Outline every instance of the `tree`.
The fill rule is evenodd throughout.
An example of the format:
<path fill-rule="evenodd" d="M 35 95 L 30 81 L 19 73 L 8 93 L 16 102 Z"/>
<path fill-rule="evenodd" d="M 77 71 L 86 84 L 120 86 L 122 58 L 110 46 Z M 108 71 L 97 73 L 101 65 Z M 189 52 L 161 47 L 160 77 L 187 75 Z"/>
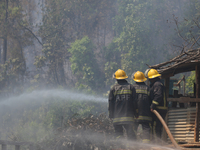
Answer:
<path fill-rule="evenodd" d="M 187 77 L 186 82 L 186 93 L 193 93 L 194 91 L 195 75 L 195 71 L 191 72 L 190 76 Z M 195 96 L 195 95 L 194 94 L 194 96 Z"/>
<path fill-rule="evenodd" d="M 119 52 L 118 57 L 122 61 L 117 63 L 121 69 L 125 70 L 129 76 L 134 72 L 138 70 L 143 71 L 147 68 L 146 64 L 151 64 L 158 63 L 162 61 L 168 57 L 169 53 L 168 54 L 167 38 L 169 36 L 168 31 L 171 30 L 167 28 L 168 13 L 174 12 L 172 11 L 177 9 L 174 1 L 169 3 L 162 0 L 142 1 L 137 0 L 133 1 L 127 0 L 122 1 L 118 1 L 118 9 L 117 14 L 114 18 L 114 28 L 116 36 L 113 42 L 116 43 L 115 48 Z"/>
<path fill-rule="evenodd" d="M 140 70 L 144 71 L 146 65 L 145 64 L 150 62 L 151 58 L 151 56 L 147 53 L 149 52 L 154 53 L 155 50 L 152 44 L 151 45 L 151 40 L 150 35 L 155 35 L 157 31 L 153 30 L 152 31 L 151 25 L 153 24 L 152 13 L 150 13 L 149 5 L 148 1 L 131 1 L 127 0 L 122 2 L 119 1 L 119 12 L 122 12 L 117 16 L 115 17 L 116 19 L 115 29 L 119 29 L 119 34 L 118 32 L 119 37 L 115 40 L 118 44 L 118 48 L 121 54 L 121 68 L 125 70 L 129 76 L 134 72 L 132 71 Z"/>
<path fill-rule="evenodd" d="M 71 53 L 70 61 L 71 63 L 71 68 L 73 72 L 77 79 L 76 86 L 77 88 L 82 90 L 83 89 L 98 91 L 103 85 L 101 81 L 102 81 L 103 77 L 100 72 L 99 67 L 95 58 L 95 54 L 94 53 L 95 47 L 91 40 L 86 36 L 81 39 L 82 40 L 77 40 L 73 43 L 72 44 L 70 50 L 69 48 L 69 52 Z"/>
<path fill-rule="evenodd" d="M 181 19 L 176 16 L 174 16 L 174 21 L 176 25 L 176 36 L 172 39 L 177 48 L 179 53 L 182 52 L 187 52 L 187 50 L 198 49 L 200 46 L 200 23 L 199 25 L 200 19 L 200 2 L 197 0 L 189 0 L 185 5 L 184 10 L 184 15 L 183 19 Z M 186 92 L 189 93 L 193 93 L 194 91 L 195 76 L 195 72 L 194 71 L 187 77 L 186 82 Z"/>
<path fill-rule="evenodd" d="M 103 0 L 99 1 L 93 0 L 76 0 L 78 1 L 70 0 L 50 0 L 46 2 L 44 11 L 43 22 L 40 27 L 40 31 L 43 43 L 44 43 L 42 52 L 44 53 L 40 56 L 36 56 L 35 65 L 39 68 L 43 69 L 48 70 L 48 82 L 56 85 L 60 85 L 65 86 L 66 81 L 69 82 L 65 75 L 64 63 L 71 57 L 68 51 L 70 46 L 75 40 L 79 40 L 86 36 L 93 40 L 93 43 L 95 43 L 97 48 L 95 50 L 94 59 L 98 59 L 98 64 L 102 63 L 103 58 L 98 58 L 102 56 L 101 49 L 105 44 L 105 40 L 106 30 L 110 24 L 110 19 L 112 15 L 113 8 L 112 3 L 115 0 L 108 0 L 110 1 Z M 98 42 L 103 38 L 103 43 Z M 106 14 L 110 13 L 111 15 Z M 103 33 L 103 35 L 99 34 Z"/>
<path fill-rule="evenodd" d="M 174 21 L 176 25 L 176 37 L 175 35 L 172 39 L 173 43 L 177 48 L 179 53 L 181 52 L 179 51 L 186 51 L 184 50 L 199 48 L 200 42 L 199 44 L 200 38 L 200 32 L 199 34 L 200 27 L 200 23 L 199 25 L 200 19 L 200 12 L 199 14 L 200 6 L 200 2 L 197 0 L 189 0 L 185 5 L 184 14 L 185 14 L 183 19 L 178 18 L 180 17 L 174 16 Z"/>
<path fill-rule="evenodd" d="M 113 40 L 108 46 L 104 48 L 104 56 L 105 62 L 106 62 L 104 67 L 105 75 L 105 85 L 110 87 L 113 83 L 113 75 L 115 71 L 117 71 L 120 67 L 121 69 L 121 57 L 120 53 L 121 54 L 118 48 L 118 42 L 115 40 Z"/>
<path fill-rule="evenodd" d="M 47 76 L 47 84 L 59 86 L 66 86 L 65 76 L 64 71 L 64 60 L 68 57 L 67 55 L 67 51 L 68 43 L 72 41 L 70 41 L 71 32 L 67 32 L 70 30 L 68 16 L 65 17 L 66 13 L 67 12 L 65 7 L 66 3 L 62 0 L 52 0 L 47 2 L 43 18 L 43 22 L 41 26 L 40 27 L 40 35 L 44 44 L 43 45 L 43 50 L 42 48 L 43 55 L 39 56 L 36 56 L 35 63 L 36 67 L 41 69 L 44 67 L 48 68 L 47 73 L 46 72 Z"/>
<path fill-rule="evenodd" d="M 17 90 L 15 91 L 20 91 L 20 86 L 23 90 L 23 85 L 24 77 L 26 73 L 26 61 L 24 57 L 23 49 L 27 46 L 31 45 L 32 44 L 31 39 L 31 33 L 26 29 L 29 29 L 29 25 L 26 19 L 26 16 L 20 4 L 20 1 L 12 1 L 6 0 L 4 1 L 0 1 L 0 12 L 1 10 L 0 17 L 0 36 L 3 40 L 3 54 L 1 62 L 2 62 L 1 66 L 0 67 L 0 77 L 1 75 L 0 83 L 1 85 L 0 90 L 6 90 L 4 89 L 11 91 L 16 87 L 14 86 L 18 86 Z"/>

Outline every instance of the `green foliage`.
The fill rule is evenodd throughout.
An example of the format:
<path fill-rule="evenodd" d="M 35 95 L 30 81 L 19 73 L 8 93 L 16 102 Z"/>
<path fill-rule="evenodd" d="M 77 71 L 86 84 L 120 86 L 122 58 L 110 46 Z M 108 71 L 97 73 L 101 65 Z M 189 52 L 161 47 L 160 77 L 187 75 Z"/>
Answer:
<path fill-rule="evenodd" d="M 50 0 L 46 2 L 42 24 L 40 27 L 40 31 L 43 43 L 44 43 L 42 52 L 44 54 L 40 56 L 36 56 L 35 65 L 42 70 L 44 68 L 48 68 L 48 82 L 53 86 L 58 85 L 56 86 L 62 85 L 63 87 L 66 82 L 65 79 L 66 79 L 64 69 L 64 61 L 69 59 L 70 55 L 67 50 L 70 48 L 71 43 L 74 43 L 76 39 L 81 39 L 87 36 L 92 39 L 101 32 L 103 26 L 107 29 L 108 23 L 111 28 L 110 18 L 115 10 L 113 3 L 115 3 L 115 0 L 109 0 L 111 1 L 103 0 L 99 1 L 93 0 L 80 0 L 76 1 L 70 0 Z M 97 66 L 93 67 L 93 66 L 97 64 L 96 59 L 98 54 L 95 54 L 95 58 L 91 58 L 87 60 L 93 59 L 94 65 L 92 66 L 90 62 L 85 63 L 85 59 L 83 62 L 79 61 L 83 65 L 81 69 L 84 73 L 80 75 L 80 70 L 76 71 L 78 64 L 72 64 L 72 69 L 75 74 L 76 77 L 81 76 L 81 78 L 84 82 L 77 81 L 75 87 L 81 89 L 83 88 L 90 91 L 94 91 L 93 87 L 102 87 L 103 85 L 96 76 L 98 73 L 100 77 L 104 76 L 102 71 L 99 72 L 99 68 Z M 99 44 L 99 48 L 104 47 Z M 102 62 L 102 57 L 98 61 Z M 89 56 L 85 55 L 84 57 L 88 58 Z M 96 48 L 92 50 L 97 51 Z M 101 84 L 96 84 L 100 82 Z M 97 69 L 94 68 L 97 67 Z"/>
<path fill-rule="evenodd" d="M 192 71 L 189 77 L 187 77 L 186 82 L 186 93 L 194 93 L 194 89 L 195 77 L 195 71 Z"/>
<path fill-rule="evenodd" d="M 116 32 L 116 36 L 119 37 L 121 33 L 122 31 L 123 33 L 123 28 L 125 25 L 125 18 L 129 15 L 130 15 L 128 11 L 126 11 L 126 9 L 127 5 L 133 3 L 133 1 L 131 0 L 125 0 L 123 1 L 117 0 L 119 6 L 118 9 L 118 15 L 117 15 L 113 18 L 114 22 L 114 23 L 113 27 Z"/>
<path fill-rule="evenodd" d="M 44 139 L 46 136 L 49 137 L 54 133 L 55 129 L 62 128 L 68 125 L 68 121 L 72 118 L 82 118 L 87 117 L 91 115 L 97 116 L 102 113 L 107 113 L 107 102 L 100 102 L 93 100 L 88 101 L 84 101 L 80 99 L 70 98 L 65 99 L 58 96 L 51 97 L 47 95 L 38 101 L 30 99 L 28 100 L 24 100 L 20 101 L 20 104 L 13 107 L 6 106 L 0 110 L 1 114 L 0 118 L 1 120 L 0 127 L 1 135 L 1 139 L 6 140 L 7 135 L 11 140 L 20 141 L 38 142 Z"/>
<path fill-rule="evenodd" d="M 68 26 L 69 20 L 66 9 L 66 2 L 62 0 L 51 0 L 46 3 L 46 8 L 44 11 L 43 19 L 42 24 L 40 27 L 40 35 L 44 44 L 43 43 L 43 47 L 42 52 L 44 53 L 40 56 L 36 56 L 34 65 L 40 70 L 43 70 L 43 67 L 48 68 L 47 73 L 48 75 L 46 81 L 48 82 L 45 84 L 50 85 L 56 87 L 61 86 L 65 87 L 66 85 L 64 70 L 64 61 L 66 57 L 68 44 L 72 40 L 70 38 L 65 36 L 70 29 Z M 69 34 L 70 36 L 70 31 Z"/>
<path fill-rule="evenodd" d="M 29 31 L 27 30 L 29 27 L 26 16 L 22 7 L 18 1 L 9 2 L 7 8 L 6 5 L 6 1 L 1 1 L 0 4 L 0 38 L 5 42 L 2 42 L 3 50 L 3 57 L 1 54 L 1 59 L 0 74 L 1 78 L 0 83 L 0 90 L 4 91 L 6 93 L 14 91 L 13 89 L 17 87 L 16 94 L 19 94 L 23 89 L 24 76 L 26 75 L 26 61 L 24 57 L 24 53 L 23 52 L 25 47 L 30 46 L 32 43 L 31 35 Z"/>
<path fill-rule="evenodd" d="M 154 60 L 152 56 L 153 53 L 156 53 L 155 48 L 152 42 L 151 41 L 151 36 L 156 36 L 158 31 L 156 28 L 152 28 L 154 22 L 157 18 L 156 14 L 150 9 L 151 3 L 147 1 L 140 1 L 136 0 L 136 1 L 127 4 L 124 9 L 127 15 L 125 16 L 124 21 L 123 31 L 120 35 L 118 39 L 118 45 L 119 49 L 121 52 L 121 58 L 122 56 L 121 63 L 122 64 L 121 68 L 125 70 L 129 76 L 130 76 L 133 72 L 138 70 L 143 71 L 146 69 L 145 64 L 149 64 L 153 62 Z"/>
<path fill-rule="evenodd" d="M 113 40 L 108 46 L 104 48 L 104 54 L 105 62 L 106 62 L 104 67 L 105 75 L 105 82 L 106 86 L 109 86 L 113 84 L 113 75 L 116 70 L 120 68 L 121 68 L 121 67 L 120 63 L 121 64 L 120 60 L 121 62 L 121 57 L 120 52 L 117 46 L 117 41 L 115 40 Z"/>
<path fill-rule="evenodd" d="M 45 66 L 46 57 L 42 56 L 37 56 L 36 55 L 34 64 L 37 68 L 41 68 Z"/>
<path fill-rule="evenodd" d="M 1 86 L 3 85 L 7 87 L 0 87 L 3 88 L 5 93 L 6 93 L 13 90 L 12 89 L 16 86 L 18 86 L 18 88 L 15 92 L 15 94 L 20 94 L 23 90 L 23 86 L 21 82 L 21 80 L 25 74 L 26 70 L 25 66 L 24 62 L 25 63 L 23 59 L 20 59 L 20 56 L 16 56 L 16 58 L 10 59 L 5 64 L 1 64 L 0 67 L 0 80 Z"/>
<path fill-rule="evenodd" d="M 167 44 L 169 40 L 167 35 L 169 30 L 167 23 L 169 15 L 180 10 L 183 16 L 187 21 L 181 24 L 180 28 L 184 33 L 183 35 L 193 43 L 199 35 L 199 16 L 200 2 L 197 0 L 191 0 L 187 2 L 167 2 L 163 0 L 153 0 L 149 1 L 129 0 L 103 0 L 99 1 L 93 0 L 48 0 L 44 5 L 42 22 L 39 27 L 39 32 L 42 39 L 43 46 L 41 55 L 36 55 L 34 64 L 37 68 L 37 74 L 41 74 L 36 79 L 33 74 L 30 80 L 32 87 L 28 88 L 32 90 L 39 87 L 41 82 L 50 87 L 61 87 L 74 86 L 80 90 L 84 89 L 90 92 L 99 91 L 105 87 L 113 83 L 112 75 L 116 70 L 120 68 L 125 70 L 128 76 L 138 70 L 143 71 L 147 68 L 145 64 L 153 64 L 163 62 L 169 55 Z M 26 15 L 34 9 L 29 2 L 23 1 L 9 1 L 8 9 L 6 10 L 6 1 L 0 1 L 0 38 L 4 40 L 7 35 L 8 43 L 7 60 L 10 60 L 0 69 L 1 84 L 0 91 L 11 89 L 16 82 L 18 86 L 23 86 L 24 77 L 28 75 L 26 71 L 26 65 L 27 61 L 24 57 L 24 47 L 32 45 L 32 34 L 30 34 L 32 27 L 30 24 L 31 17 Z M 78 55 L 74 53 L 72 57 L 68 50 L 75 40 L 85 39 L 85 36 L 92 40 L 94 48 L 89 47 L 85 48 L 93 52 L 91 58 L 81 45 L 77 51 Z M 65 68 L 65 64 L 71 57 L 71 61 L 74 59 L 72 66 L 73 75 L 75 78 L 71 79 L 71 77 Z M 177 38 L 172 35 L 171 39 L 177 43 L 181 43 Z M 8 17 L 6 20 L 6 11 L 8 12 Z M 182 9 L 183 4 L 187 5 Z M 194 46 L 199 46 L 196 42 Z M 77 59 L 72 58 L 76 55 Z M 81 57 L 77 56 L 81 53 Z M 7 68 L 6 72 L 3 68 Z M 108 44 L 104 49 L 103 47 Z"/>
<path fill-rule="evenodd" d="M 102 85 L 100 83 L 100 77 L 103 78 L 100 75 L 99 67 L 98 66 L 97 61 L 95 58 L 94 50 L 96 49 L 94 45 L 90 39 L 86 36 L 81 39 L 82 40 L 77 40 L 73 43 L 72 44 L 70 49 L 69 50 L 69 51 L 71 54 L 70 60 L 71 64 L 71 68 L 73 72 L 77 79 L 76 86 L 80 89 L 81 87 L 85 88 L 89 90 L 93 89 L 97 89 L 98 87 L 102 87 Z"/>
<path fill-rule="evenodd" d="M 101 103 L 89 101 L 83 101 L 71 100 L 67 100 L 57 99 L 56 101 L 52 101 L 49 105 L 49 110 L 44 120 L 45 127 L 46 126 L 51 126 L 52 128 L 56 128 L 64 126 L 66 124 L 67 124 L 68 119 L 73 118 L 81 118 L 86 117 L 91 114 L 96 115 L 97 115 L 103 112 L 107 111 L 107 104 L 105 103 Z"/>
<path fill-rule="evenodd" d="M 124 70 L 129 77 L 134 72 L 138 70 L 141 71 L 145 71 L 147 67 L 146 64 L 154 64 L 163 61 L 164 56 L 168 56 L 168 52 L 166 47 L 161 47 L 161 43 L 164 43 L 165 38 L 159 39 L 160 43 L 158 41 L 158 36 L 164 32 L 167 32 L 163 20 L 169 10 L 168 9 L 172 4 L 173 2 L 169 4 L 163 1 L 159 0 L 147 1 L 148 0 L 142 1 L 137 0 L 133 1 L 129 0 L 125 0 L 123 1 L 118 1 L 118 12 L 114 19 L 114 23 L 113 27 L 115 31 L 116 35 L 115 39 L 112 42 L 106 49 L 110 53 L 105 53 L 106 63 L 105 72 L 107 80 L 106 83 L 111 83 L 111 72 L 107 73 L 109 69 L 113 73 L 120 68 Z M 173 6 L 171 9 L 175 8 Z M 160 13 L 165 12 L 167 13 Z"/>
<path fill-rule="evenodd" d="M 110 85 L 114 82 L 112 82 L 113 78 L 113 75 L 115 71 L 119 68 L 117 63 L 115 62 L 109 62 L 111 63 L 107 62 L 105 65 L 105 74 L 106 82 L 105 80 L 106 85 Z"/>

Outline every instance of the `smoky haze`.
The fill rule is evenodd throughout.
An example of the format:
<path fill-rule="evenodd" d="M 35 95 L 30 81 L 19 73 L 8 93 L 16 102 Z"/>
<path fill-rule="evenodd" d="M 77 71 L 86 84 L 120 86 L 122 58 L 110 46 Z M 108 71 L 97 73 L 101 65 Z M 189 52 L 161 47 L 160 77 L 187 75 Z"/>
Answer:
<path fill-rule="evenodd" d="M 171 59 L 177 49 L 174 45 L 181 46 L 183 41 L 177 35 L 176 26 L 173 15 L 181 22 L 185 18 L 189 17 L 188 12 L 192 9 L 194 4 L 192 0 L 188 1 L 184 0 L 175 0 L 172 2 L 168 0 L 163 1 L 155 0 L 146 3 L 111 0 L 108 2 L 104 0 L 97 2 L 93 1 L 81 2 L 83 1 L 70 3 L 70 0 L 62 0 L 56 4 L 52 1 L 38 0 L 32 0 L 29 2 L 23 2 L 20 3 L 26 16 L 27 26 L 25 26 L 25 39 L 21 38 L 21 43 L 27 43 L 21 46 L 23 55 L 15 59 L 16 53 L 20 50 L 12 51 L 13 47 L 8 45 L 8 53 L 7 60 L 11 60 L 12 64 L 8 64 L 7 71 L 10 74 L 3 74 L 3 67 L 2 70 L 2 82 L 1 86 L 2 96 L 15 95 L 23 92 L 45 88 L 70 87 L 86 91 L 101 93 L 106 93 L 114 82 L 112 79 L 112 75 L 116 70 L 120 68 L 125 70 L 130 77 L 133 72 L 139 70 L 144 72 L 147 68 L 146 64 L 152 65 Z M 132 29 L 124 28 L 127 26 L 133 26 L 133 32 L 134 37 L 128 37 L 132 41 L 137 41 L 130 44 L 121 42 L 122 39 L 127 37 L 120 37 L 121 33 L 125 33 Z M 90 41 L 86 41 L 85 36 L 89 37 Z M 140 9 L 139 5 L 140 3 L 144 5 Z M 128 49 L 123 49 L 123 45 L 128 47 Z M 130 18 L 136 19 L 128 22 Z M 132 12 L 132 6 L 136 11 Z M 7 77 L 11 74 L 12 78 Z M 116 38 L 118 42 L 114 42 Z M 29 38 L 29 41 L 24 40 Z M 76 40 L 80 40 L 75 43 Z"/>
<path fill-rule="evenodd" d="M 148 16 L 147 22 L 145 24 L 149 26 L 151 30 L 155 31 L 157 33 L 153 35 L 148 35 L 144 33 L 140 33 L 142 37 L 151 39 L 148 41 L 153 47 L 154 51 L 148 51 L 143 54 L 149 59 L 146 63 L 150 65 L 160 63 L 167 60 L 171 58 L 174 53 L 176 48 L 172 45 L 181 45 L 182 41 L 177 40 L 177 44 L 172 38 L 178 33 L 174 30 L 176 26 L 173 19 L 173 15 L 181 20 L 185 17 L 184 13 L 188 13 L 185 10 L 189 4 L 189 2 L 185 0 L 181 1 L 180 0 L 176 0 L 172 2 L 166 0 L 162 2 L 154 0 L 145 7 L 151 7 L 153 15 Z M 104 54 L 103 47 L 108 46 L 116 36 L 115 37 L 115 33 L 120 31 L 113 31 L 113 22 L 115 16 L 120 13 L 118 9 L 119 5 L 116 0 L 113 0 L 112 7 L 109 4 L 110 11 L 105 10 L 107 17 L 103 18 L 92 18 L 95 19 L 102 19 L 99 21 L 94 23 L 90 28 L 95 30 L 91 30 L 92 33 L 83 33 L 91 38 L 96 47 L 93 51 L 94 51 L 96 61 L 101 73 L 95 74 L 96 78 L 102 78 L 102 81 L 107 79 L 103 78 L 103 77 L 106 72 L 105 67 L 105 63 Z M 30 47 L 31 46 L 27 47 L 25 53 L 27 68 L 30 73 L 28 78 L 34 78 L 34 74 L 35 75 L 39 73 L 41 78 L 49 79 L 48 72 L 49 68 L 46 66 L 42 67 L 44 68 L 37 73 L 34 63 L 35 56 L 42 54 L 41 50 L 43 49 L 37 41 L 33 39 L 34 41 L 34 46 Z M 68 53 L 61 64 L 63 68 L 62 72 L 58 73 L 56 82 L 60 82 L 58 84 L 63 85 L 62 80 L 68 84 L 72 85 L 77 82 L 77 77 L 71 69 L 71 64 L 68 58 L 71 55 Z M 32 0 L 31 4 L 34 3 L 35 8 L 31 11 L 35 12 L 29 14 L 32 22 L 37 22 L 37 25 L 41 25 L 45 24 L 44 23 L 41 18 L 45 13 L 41 10 L 45 8 L 44 2 L 41 0 L 36 1 Z M 46 39 L 39 36 L 38 26 L 35 24 L 32 28 L 36 30 L 37 35 L 44 44 Z M 81 35 L 82 28 L 86 28 L 81 21 L 74 24 L 75 30 L 78 28 L 77 24 L 81 24 L 79 31 Z M 144 59 L 141 55 L 136 61 L 139 66 L 140 62 Z M 68 36 L 68 29 L 61 26 L 62 30 L 66 29 L 67 34 L 62 36 Z M 145 71 L 146 67 L 144 63 L 144 66 L 140 67 L 141 71 Z M 132 72 L 137 71 L 136 68 L 139 69 L 139 68 L 133 66 Z M 72 37 L 69 41 L 70 44 L 75 41 Z M 67 19 L 68 16 L 62 18 L 60 21 Z M 61 34 L 60 32 L 55 30 L 55 34 Z M 96 9 L 100 11 L 104 11 L 97 7 Z M 47 3 L 46 8 L 52 3 Z M 120 25 L 119 28 L 123 28 L 123 25 Z M 157 57 L 155 57 L 151 54 L 156 54 Z M 54 26 L 59 26 L 59 22 Z M 119 64 L 118 68 L 123 68 Z M 110 85 L 106 85 L 108 90 Z M 34 52 L 31 55 L 30 50 Z M 56 5 L 55 8 L 52 7 L 51 9 L 56 9 Z M 57 14 L 60 10 L 56 10 Z M 32 47 L 36 50 L 31 50 Z M 75 32 L 71 34 L 76 34 L 76 30 Z M 38 2 L 41 5 L 37 5 Z M 35 13 L 36 10 L 39 13 Z M 140 12 L 137 12 L 139 16 Z M 104 23 L 100 22 L 104 20 Z M 63 5 L 65 4 L 63 0 Z M 66 43 L 69 42 L 65 40 Z M 103 91 L 100 92 L 105 92 L 105 90 Z M 113 70 L 113 72 L 117 70 Z"/>
<path fill-rule="evenodd" d="M 186 20 L 191 21 L 193 17 L 198 15 L 199 9 L 199 2 L 192 0 L 163 0 L 141 1 L 137 0 L 133 1 L 125 0 L 121 1 L 117 0 L 85 0 L 81 1 L 67 0 L 30 0 L 12 1 L 6 0 L 0 3 L 2 9 L 0 24 L 0 46 L 1 50 L 0 81 L 0 139 L 3 140 L 40 142 L 49 142 L 51 137 L 60 139 L 54 134 L 64 134 L 63 131 L 70 132 L 64 127 L 70 127 L 70 121 L 78 119 L 87 125 L 87 122 L 80 120 L 88 117 L 92 120 L 92 116 L 98 117 L 102 116 L 106 117 L 101 120 L 104 124 L 106 128 L 110 128 L 109 133 L 113 131 L 111 125 L 108 115 L 107 109 L 108 93 L 115 81 L 112 76 L 115 71 L 120 68 L 124 70 L 130 78 L 127 80 L 133 83 L 131 76 L 133 72 L 140 71 L 144 71 L 148 68 L 146 64 L 151 65 L 163 62 L 173 57 L 178 54 L 185 43 L 178 33 L 175 19 L 177 19 L 184 36 L 189 34 L 188 25 L 180 24 Z M 95 132 L 87 132 L 82 136 L 90 141 L 97 141 L 103 138 L 103 135 Z M 68 136 L 75 140 L 76 135 L 70 134 Z M 64 142 L 59 143 L 66 145 L 66 138 L 62 139 Z M 61 127 L 63 132 L 58 132 Z M 80 129 L 77 124 L 76 128 Z M 132 144 L 137 145 L 134 141 Z"/>

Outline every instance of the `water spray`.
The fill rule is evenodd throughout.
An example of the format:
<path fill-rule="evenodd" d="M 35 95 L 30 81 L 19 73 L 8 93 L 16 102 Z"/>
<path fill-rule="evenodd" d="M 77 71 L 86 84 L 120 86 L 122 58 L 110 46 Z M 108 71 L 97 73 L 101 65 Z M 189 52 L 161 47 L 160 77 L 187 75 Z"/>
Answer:
<path fill-rule="evenodd" d="M 103 102 L 107 102 L 107 100 L 106 98 L 92 95 L 75 92 L 68 90 L 43 90 L 39 91 L 34 91 L 29 93 L 25 93 L 21 95 L 12 97 L 7 99 L 3 100 L 0 101 L 0 105 L 13 105 L 14 103 L 15 107 L 20 102 L 30 101 L 41 102 L 42 99 L 46 99 L 55 97 L 68 100 L 70 99 L 82 101 L 90 101 Z"/>

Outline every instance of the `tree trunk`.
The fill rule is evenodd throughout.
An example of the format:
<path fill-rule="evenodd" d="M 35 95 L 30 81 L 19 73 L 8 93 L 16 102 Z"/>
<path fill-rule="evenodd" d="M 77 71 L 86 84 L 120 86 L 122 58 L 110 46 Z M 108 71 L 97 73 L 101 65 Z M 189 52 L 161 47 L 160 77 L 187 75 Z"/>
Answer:
<path fill-rule="evenodd" d="M 64 70 L 64 66 L 63 59 L 58 61 L 60 62 L 58 63 L 59 65 L 58 64 L 60 75 L 60 82 L 63 87 L 67 86 L 66 85 L 65 75 Z"/>
<path fill-rule="evenodd" d="M 4 34 L 3 43 L 3 58 L 2 61 L 3 59 L 3 64 L 5 64 L 7 57 L 7 26 L 8 12 L 8 0 L 5 0 L 5 6 L 6 10 L 5 19 Z"/>

